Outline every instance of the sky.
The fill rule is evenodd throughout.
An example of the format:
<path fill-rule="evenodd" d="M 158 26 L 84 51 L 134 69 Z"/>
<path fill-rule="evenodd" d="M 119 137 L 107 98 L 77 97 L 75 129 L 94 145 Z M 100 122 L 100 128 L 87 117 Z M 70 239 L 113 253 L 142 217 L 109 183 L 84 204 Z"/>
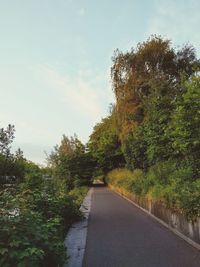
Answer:
<path fill-rule="evenodd" d="M 0 0 L 0 128 L 5 127 L 9 124 L 14 124 L 16 130 L 13 151 L 19 147 L 23 150 L 26 158 L 40 164 L 45 164 L 46 154 L 50 153 L 55 145 L 59 144 L 63 134 L 70 136 L 76 133 L 83 143 L 87 142 L 95 124 L 109 114 L 109 107 L 114 101 L 110 76 L 110 68 L 112 64 L 112 58 L 115 48 L 125 52 L 129 50 L 139 42 L 145 41 L 152 34 L 158 34 L 172 40 L 173 47 L 177 47 L 189 42 L 196 48 L 197 53 L 200 57 L 200 35 L 199 31 L 200 21 L 200 1 L 194 0 L 95 0 Z"/>

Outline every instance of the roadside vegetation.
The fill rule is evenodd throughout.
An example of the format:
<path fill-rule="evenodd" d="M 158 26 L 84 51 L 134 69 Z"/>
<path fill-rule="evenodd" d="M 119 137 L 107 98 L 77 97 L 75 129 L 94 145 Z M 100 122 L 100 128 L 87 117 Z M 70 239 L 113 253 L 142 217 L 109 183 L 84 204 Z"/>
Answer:
<path fill-rule="evenodd" d="M 48 157 L 48 166 L 43 168 L 25 159 L 21 150 L 11 153 L 11 145 L 14 139 L 15 129 L 13 125 L 0 129 L 0 265 L 5 267 L 14 266 L 21 267 L 30 266 L 62 266 L 66 259 L 66 254 L 63 242 L 67 231 L 72 223 L 81 218 L 79 208 L 90 184 L 95 180 L 102 180 L 117 187 L 121 187 L 136 195 L 162 201 L 167 207 L 184 213 L 188 219 L 193 220 L 200 216 L 200 61 L 196 56 L 194 48 L 189 44 L 177 49 L 173 48 L 170 41 L 157 36 L 152 36 L 146 41 L 139 44 L 126 53 L 116 50 L 112 59 L 111 76 L 113 89 L 116 101 L 111 107 L 109 115 L 96 124 L 86 145 L 82 144 L 76 135 L 72 137 L 63 136 L 60 144 L 56 145 Z"/>
<path fill-rule="evenodd" d="M 146 41 L 139 44 L 126 53 L 116 50 L 113 57 L 111 72 L 112 83 L 116 101 L 112 108 L 110 115 L 95 126 L 90 139 L 90 146 L 97 161 L 98 169 L 105 176 L 108 183 L 121 187 L 137 195 L 161 201 L 170 208 L 184 213 L 190 219 L 195 220 L 200 214 L 200 75 L 200 60 L 196 58 L 195 49 L 188 44 L 176 49 L 172 47 L 170 40 L 165 40 L 158 36 L 152 36 Z"/>
<path fill-rule="evenodd" d="M 10 150 L 11 144 L 14 138 L 14 126 L 9 125 L 6 129 L 2 128 L 0 131 L 0 266 L 8 267 L 13 266 L 21 267 L 30 266 L 49 266 L 47 267 L 63 266 L 67 259 L 66 249 L 64 246 L 64 239 L 68 230 L 72 223 L 82 218 L 82 216 L 79 210 L 81 204 L 88 190 L 88 184 L 86 170 L 81 176 L 81 160 L 85 161 L 84 148 L 76 137 L 71 139 L 67 144 L 62 141 L 60 146 L 57 147 L 49 158 L 49 167 L 43 168 L 25 159 L 21 150 L 19 150 L 13 155 Z M 76 160 L 79 162 L 80 168 L 76 168 L 76 173 L 70 171 L 76 166 Z M 73 162 L 74 166 L 69 164 Z"/>

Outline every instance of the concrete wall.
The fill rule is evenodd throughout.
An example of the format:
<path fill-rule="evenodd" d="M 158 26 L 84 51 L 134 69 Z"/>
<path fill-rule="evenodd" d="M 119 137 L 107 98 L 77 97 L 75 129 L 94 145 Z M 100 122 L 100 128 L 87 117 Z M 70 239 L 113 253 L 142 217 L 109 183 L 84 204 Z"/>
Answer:
<path fill-rule="evenodd" d="M 172 230 L 178 234 L 180 233 L 180 236 L 193 245 L 197 248 L 200 249 L 200 218 L 198 218 L 195 222 L 191 222 L 186 219 L 183 214 L 177 211 L 175 212 L 166 208 L 162 202 L 149 200 L 146 198 L 140 197 L 133 194 L 121 188 L 115 187 L 111 185 L 109 185 L 110 188 L 118 193 L 123 196 L 127 198 L 146 211 L 157 218 L 162 222 L 168 226 Z"/>

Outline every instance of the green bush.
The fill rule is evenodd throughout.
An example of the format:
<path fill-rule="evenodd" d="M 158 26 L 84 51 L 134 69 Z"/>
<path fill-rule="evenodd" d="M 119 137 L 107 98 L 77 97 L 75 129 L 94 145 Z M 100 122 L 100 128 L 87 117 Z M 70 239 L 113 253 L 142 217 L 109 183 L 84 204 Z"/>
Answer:
<path fill-rule="evenodd" d="M 187 164 L 183 164 L 179 165 L 177 162 L 168 161 L 164 162 L 160 162 L 150 168 L 146 174 L 140 170 L 130 171 L 126 169 L 114 169 L 113 171 L 109 172 L 106 179 L 107 179 L 108 184 L 118 187 L 123 188 L 128 191 L 140 196 L 149 198 L 157 201 L 161 201 L 169 208 L 173 210 L 178 210 L 184 213 L 186 217 L 190 220 L 195 220 L 200 214 L 200 179 L 191 180 L 193 175 L 192 168 Z"/>
<path fill-rule="evenodd" d="M 174 155 L 183 158 L 181 159 L 186 159 L 193 168 L 193 176 L 197 178 L 200 174 L 200 126 L 199 128 L 200 122 L 200 76 L 195 76 L 183 84 L 184 93 L 177 103 L 176 108 L 173 114 L 172 119 L 171 125 L 169 128 L 169 132 L 171 135 L 173 140 L 172 145 L 174 149 Z"/>
<path fill-rule="evenodd" d="M 167 162 L 160 162 L 156 164 L 149 168 L 149 169 L 146 176 L 148 181 L 151 186 L 153 186 L 157 184 L 162 184 L 166 185 L 168 183 L 170 175 L 172 175 L 172 174 L 176 168 L 176 164 L 174 162 L 170 161 L 165 161 Z"/>
<path fill-rule="evenodd" d="M 83 186 L 79 188 L 75 188 L 69 192 L 69 195 L 72 200 L 75 204 L 75 205 L 80 206 L 82 203 L 84 198 L 87 193 L 88 189 L 86 186 Z"/>
<path fill-rule="evenodd" d="M 200 217 L 200 179 L 195 180 L 197 181 L 192 182 L 188 183 L 190 182 L 185 183 L 180 187 L 179 188 L 180 194 L 178 195 L 179 197 L 179 205 L 181 209 L 183 209 L 184 212 L 189 219 L 193 220 L 198 217 Z"/>
<path fill-rule="evenodd" d="M 106 179 L 107 183 L 112 185 L 114 186 L 121 187 L 125 189 L 130 192 L 133 192 L 135 185 L 139 181 L 143 179 L 144 177 L 144 175 L 142 171 L 138 169 L 137 169 L 132 172 L 126 169 L 114 169 L 114 170 L 108 173 Z"/>
<path fill-rule="evenodd" d="M 49 267 L 62 266 L 66 260 L 66 252 L 64 246 L 64 237 L 68 229 L 73 222 L 79 219 L 81 215 L 79 209 L 81 203 L 87 191 L 87 188 L 78 188 L 72 192 L 67 192 L 63 183 L 57 184 L 52 181 L 48 181 L 42 180 L 40 175 L 26 177 L 25 182 L 14 188 L 10 187 L 5 189 L 0 192 L 0 256 L 0 266 L 10 267 L 13 266 L 31 266 L 35 267 L 40 266 Z"/>
<path fill-rule="evenodd" d="M 1 215 L 0 222 L 2 226 L 1 229 L 1 235 L 0 252 L 1 256 L 0 265 L 3 266 L 53 266 L 61 266 L 66 259 L 66 254 L 64 248 L 62 237 L 62 233 L 60 229 L 60 218 L 56 217 L 48 220 L 44 220 L 43 216 L 39 212 L 35 212 L 31 210 L 27 209 L 20 209 L 19 214 L 13 216 L 4 210 L 1 209 Z"/>
<path fill-rule="evenodd" d="M 137 128 L 137 130 L 130 134 L 128 136 L 124 143 L 123 148 L 123 152 L 125 157 L 126 163 L 127 168 L 131 170 L 140 169 L 146 169 L 148 165 L 147 158 L 146 154 L 147 146 L 146 142 L 144 138 L 144 130 L 141 126 Z"/>

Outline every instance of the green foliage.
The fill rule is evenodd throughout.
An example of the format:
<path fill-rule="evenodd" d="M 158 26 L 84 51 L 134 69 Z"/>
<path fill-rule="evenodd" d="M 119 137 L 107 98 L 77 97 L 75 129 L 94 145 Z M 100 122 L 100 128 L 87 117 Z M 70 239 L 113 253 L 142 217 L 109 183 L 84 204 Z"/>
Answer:
<path fill-rule="evenodd" d="M 11 216 L 8 214 L 4 213 L 1 219 L 1 223 L 3 226 L 1 230 L 1 235 L 2 237 L 0 247 L 1 247 L 0 251 L 6 251 L 6 253 L 3 253 L 1 259 L 1 266 L 52 266 L 60 265 L 64 262 L 65 258 L 65 253 L 63 243 L 61 238 L 62 236 L 59 230 L 60 225 L 59 218 L 55 218 L 45 221 L 41 214 L 25 208 L 20 208 L 20 212 L 19 215 Z"/>
<path fill-rule="evenodd" d="M 166 204 L 168 208 L 181 210 L 186 216 L 188 219 L 193 220 L 200 216 L 200 201 L 199 203 L 200 195 L 199 191 L 200 187 L 200 180 L 198 179 L 195 181 L 190 181 L 193 174 L 190 167 L 184 166 L 186 167 L 182 166 L 173 171 L 169 172 L 168 179 L 167 183 L 163 184 L 159 183 L 155 183 L 149 190 L 148 194 L 149 194 L 155 199 L 162 200 Z M 164 163 L 163 166 L 164 168 Z"/>
<path fill-rule="evenodd" d="M 81 206 L 81 205 L 86 194 L 88 190 L 88 188 L 84 186 L 78 188 L 77 187 L 72 190 L 69 192 L 69 196 L 72 197 L 73 203 L 74 201 L 77 206 Z"/>
<path fill-rule="evenodd" d="M 0 266 L 16 266 L 20 267 L 33 266 L 45 266 L 49 267 L 62 266 L 66 260 L 66 252 L 64 246 L 64 237 L 71 224 L 82 217 L 79 209 L 80 205 L 86 193 L 87 189 L 77 188 L 75 192 L 69 192 L 66 183 L 65 177 L 52 176 L 52 170 L 48 168 L 42 169 L 34 163 L 24 159 L 22 151 L 19 148 L 14 155 L 10 153 L 10 145 L 13 139 L 14 128 L 8 126 L 7 130 L 1 129 L 0 134 L 0 174 L 1 180 L 0 203 Z M 82 146 L 78 140 L 72 140 L 76 142 L 70 144 L 78 156 L 82 150 Z M 62 150 L 67 149 L 70 147 L 63 143 Z M 65 151 L 61 151 L 62 156 Z"/>
<path fill-rule="evenodd" d="M 19 149 L 13 155 L 11 152 L 11 145 L 14 139 L 14 134 L 15 130 L 14 125 L 9 124 L 6 129 L 2 128 L 0 130 L 0 187 L 1 187 L 5 184 L 12 184 L 20 182 L 23 180 L 25 173 L 25 160 L 23 156 L 23 152 Z"/>
<path fill-rule="evenodd" d="M 102 121 L 95 126 L 89 140 L 88 145 L 89 150 L 91 153 L 96 162 L 96 173 L 94 173 L 94 176 L 101 174 L 105 174 L 106 173 L 114 168 L 120 167 L 124 166 L 124 159 L 121 148 L 121 142 L 120 142 L 116 132 L 115 124 L 113 115 L 111 115 L 106 118 L 102 119 Z"/>
<path fill-rule="evenodd" d="M 188 219 L 195 220 L 200 214 L 200 80 L 199 76 L 200 62 L 196 57 L 194 48 L 188 45 L 178 50 L 172 49 L 170 40 L 165 40 L 158 36 L 152 36 L 145 42 L 139 43 L 137 47 L 129 52 L 123 53 L 117 50 L 113 58 L 113 65 L 111 69 L 111 76 L 117 104 L 112 107 L 111 114 L 95 126 L 88 143 L 85 147 L 75 135 L 69 138 L 64 134 L 60 144 L 56 146 L 48 158 L 49 167 L 43 169 L 24 158 L 20 148 L 14 155 L 10 152 L 15 130 L 13 125 L 0 129 L 0 266 L 49 266 L 62 266 L 66 258 L 63 243 L 64 235 L 72 223 L 81 217 L 79 207 L 87 191 L 87 187 L 80 187 L 90 183 L 93 177 L 106 178 L 107 183 L 124 189 L 137 195 L 161 201 L 169 208 L 183 212 Z M 125 164 L 128 169 L 123 169 Z"/>
<path fill-rule="evenodd" d="M 169 130 L 172 136 L 173 140 L 172 144 L 174 149 L 175 156 L 178 156 L 189 162 L 193 167 L 194 175 L 199 178 L 200 172 L 200 126 L 199 128 L 200 122 L 200 77 L 198 76 L 191 79 L 184 83 L 184 92 L 182 96 L 178 102 L 172 118 L 172 123 Z"/>
<path fill-rule="evenodd" d="M 87 188 L 76 189 L 76 192 L 67 192 L 64 184 L 60 183 L 56 185 L 54 180 L 49 181 L 42 179 L 42 175 L 30 175 L 25 178 L 25 182 L 16 187 L 8 187 L 0 192 L 0 223 L 1 227 L 0 234 L 0 253 L 1 255 L 0 266 L 46 266 L 51 267 L 58 266 L 62 266 L 66 260 L 66 253 L 63 241 L 67 230 L 73 222 L 80 218 L 81 215 L 79 209 L 81 203 L 87 191 Z"/>
<path fill-rule="evenodd" d="M 155 200 L 161 201 L 169 208 L 176 211 L 177 210 L 182 211 L 189 220 L 195 220 L 200 214 L 200 179 L 191 182 L 193 171 L 189 165 L 181 165 L 177 162 L 171 161 L 164 162 L 159 162 L 155 165 L 150 168 L 146 174 L 141 170 L 135 169 L 137 170 L 132 171 L 125 169 L 115 169 L 108 173 L 107 178 L 107 183 L 112 185 L 116 187 L 122 188 L 137 195 Z"/>
<path fill-rule="evenodd" d="M 163 39 L 159 36 L 151 36 L 146 42 L 140 43 L 137 45 L 136 49 L 132 48 L 130 52 L 123 53 L 118 50 L 114 52 L 113 63 L 111 70 L 111 75 L 113 88 L 116 98 L 116 115 L 117 127 L 120 139 L 124 143 L 129 133 L 135 130 L 138 125 L 144 121 L 146 115 L 145 112 L 149 102 L 151 102 L 152 94 L 155 100 L 161 98 L 165 110 L 166 110 L 163 97 L 168 98 L 174 101 L 181 92 L 181 80 L 183 75 L 187 79 L 193 75 L 196 71 L 200 69 L 200 63 L 197 59 L 195 53 L 194 48 L 190 46 L 184 46 L 183 48 L 176 51 L 171 46 L 170 40 Z M 173 104 L 168 101 L 168 105 Z M 158 85 L 162 82 L 161 86 Z"/>
<path fill-rule="evenodd" d="M 107 183 L 117 187 L 121 187 L 125 189 L 130 192 L 133 192 L 135 185 L 136 184 L 137 184 L 139 180 L 143 179 L 144 175 L 144 174 L 142 171 L 142 170 L 137 169 L 132 172 L 126 169 L 115 169 L 113 170 L 107 174 L 106 179 Z"/>
<path fill-rule="evenodd" d="M 134 132 L 130 133 L 125 142 L 124 143 L 123 149 L 124 155 L 127 165 L 126 165 L 128 169 L 132 170 L 137 169 L 147 169 L 148 164 L 146 152 L 147 150 L 147 144 L 144 138 L 144 131 L 142 127 L 138 127 Z"/>
<path fill-rule="evenodd" d="M 149 169 L 146 176 L 149 181 L 151 181 L 152 186 L 153 185 L 158 184 L 164 184 L 164 185 L 168 183 L 169 176 L 175 171 L 176 167 L 175 163 L 171 161 L 166 161 L 168 162 L 159 162 L 151 167 Z"/>
<path fill-rule="evenodd" d="M 163 78 L 165 77 L 160 77 L 160 81 L 151 81 L 151 92 L 148 97 L 144 102 L 144 112 L 145 116 L 142 125 L 138 126 L 143 129 L 143 138 L 146 143 L 146 154 L 149 167 L 160 161 L 164 161 L 168 160 L 171 156 L 172 150 L 172 141 L 170 137 L 166 132 L 171 122 L 171 115 L 174 109 L 175 105 L 174 98 L 178 96 L 179 93 L 176 92 L 174 87 L 170 83 Z"/>
<path fill-rule="evenodd" d="M 64 135 L 59 146 L 57 145 L 49 156 L 48 159 L 49 165 L 53 171 L 53 176 L 65 180 L 66 186 L 70 190 L 77 186 L 86 185 L 90 184 L 92 178 L 92 174 L 95 167 L 95 161 L 90 152 L 87 151 L 85 147 L 76 136 L 69 138 Z"/>
<path fill-rule="evenodd" d="M 169 40 L 162 39 L 160 36 L 152 36 L 145 42 L 139 43 L 137 47 L 129 52 L 124 53 L 117 50 L 113 58 L 113 65 L 111 69 L 111 76 L 113 85 L 113 89 L 116 97 L 116 104 L 113 110 L 113 114 L 115 119 L 115 131 L 122 144 L 122 149 L 126 162 L 126 167 L 133 172 L 118 170 L 114 171 L 108 174 L 109 182 L 141 196 L 145 196 L 162 201 L 172 209 L 182 210 L 188 217 L 193 219 L 199 215 L 200 143 L 200 79 L 199 75 L 200 67 L 200 60 L 196 57 L 194 47 L 186 45 L 179 49 L 173 49 Z M 142 175 L 137 175 L 138 169 L 143 169 Z"/>
<path fill-rule="evenodd" d="M 179 202 L 180 208 L 184 210 L 186 214 L 186 216 L 190 219 L 194 219 L 198 217 L 200 217 L 200 179 L 197 180 L 192 182 L 187 182 L 182 185 L 179 189 L 180 189 Z"/>
<path fill-rule="evenodd" d="M 11 125 L 9 124 L 6 129 L 2 128 L 0 128 L 0 154 L 6 156 L 8 156 L 10 153 L 10 146 L 13 141 L 14 138 L 14 134 L 15 130 L 14 125 Z"/>

